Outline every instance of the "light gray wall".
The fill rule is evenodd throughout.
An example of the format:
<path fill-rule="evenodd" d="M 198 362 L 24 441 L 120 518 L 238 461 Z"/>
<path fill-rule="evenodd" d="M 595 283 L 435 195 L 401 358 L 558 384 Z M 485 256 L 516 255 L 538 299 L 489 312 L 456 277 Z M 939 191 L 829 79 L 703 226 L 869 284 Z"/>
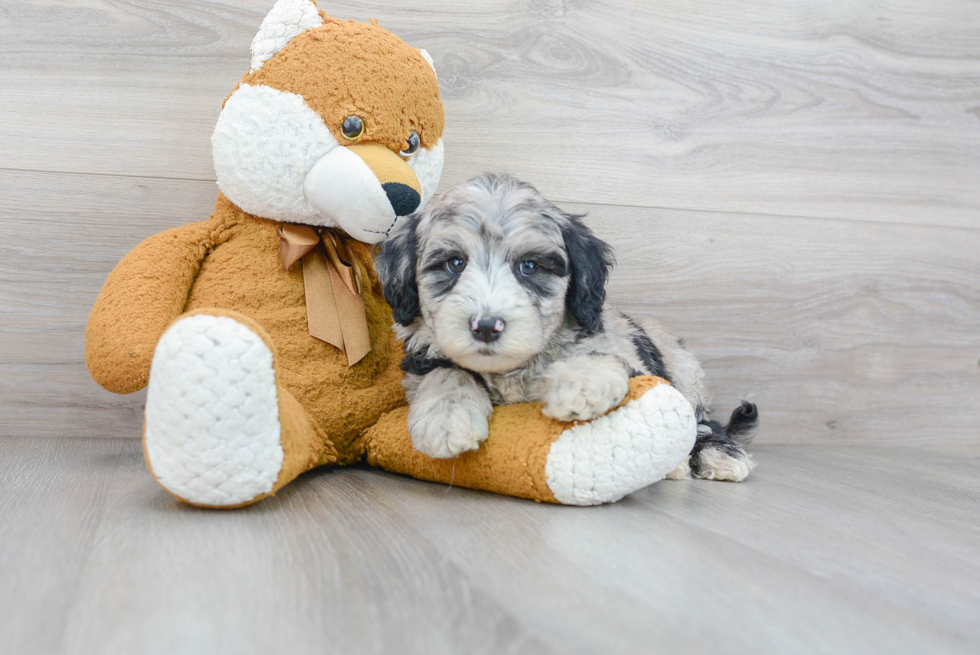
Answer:
<path fill-rule="evenodd" d="M 866 2 L 805 0 L 782 7 L 763 1 L 404 1 L 323 3 L 328 14 L 361 21 L 371 17 L 432 54 L 440 75 L 448 122 L 444 188 L 485 169 L 516 173 L 571 210 L 589 211 L 594 229 L 616 247 L 620 259 L 610 298 L 638 315 L 654 315 L 681 333 L 703 360 L 721 410 L 728 411 L 741 395 L 758 401 L 764 419 L 759 441 L 793 443 L 828 441 L 976 442 L 980 420 L 980 15 L 976 2 Z M 89 379 L 83 363 L 83 331 L 87 312 L 111 267 L 141 239 L 166 228 L 208 217 L 216 194 L 208 140 L 223 99 L 248 67 L 249 42 L 272 0 L 157 2 L 0 1 L 0 418 L 3 435 L 139 437 L 143 396 L 114 397 Z"/>

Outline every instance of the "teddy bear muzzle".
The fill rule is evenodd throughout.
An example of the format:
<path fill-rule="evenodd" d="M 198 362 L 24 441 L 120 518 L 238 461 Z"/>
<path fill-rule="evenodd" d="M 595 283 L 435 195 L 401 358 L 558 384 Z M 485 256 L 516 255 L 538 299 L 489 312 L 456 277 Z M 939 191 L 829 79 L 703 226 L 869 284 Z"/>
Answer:
<path fill-rule="evenodd" d="M 376 144 L 340 146 L 333 149 L 316 162 L 305 178 L 304 189 L 307 200 L 322 218 L 334 223 L 355 239 L 373 244 L 383 240 L 398 218 L 413 213 L 421 203 L 421 183 L 412 168 L 400 157 L 386 147 Z"/>

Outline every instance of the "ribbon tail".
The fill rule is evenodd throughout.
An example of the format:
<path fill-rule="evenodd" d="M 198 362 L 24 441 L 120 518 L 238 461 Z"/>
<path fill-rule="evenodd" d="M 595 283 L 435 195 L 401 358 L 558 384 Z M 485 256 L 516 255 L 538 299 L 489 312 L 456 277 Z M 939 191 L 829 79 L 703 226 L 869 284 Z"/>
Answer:
<path fill-rule="evenodd" d="M 364 301 L 360 295 L 352 292 L 334 267 L 328 269 L 340 327 L 342 332 L 343 349 L 347 355 L 349 366 L 353 366 L 371 351 L 371 342 L 367 322 Z"/>
<path fill-rule="evenodd" d="M 310 335 L 345 351 L 344 333 L 341 324 L 342 319 L 335 301 L 335 294 L 327 290 L 333 286 L 331 273 L 333 272 L 322 255 L 317 251 L 313 251 L 302 258 L 309 331 Z"/>

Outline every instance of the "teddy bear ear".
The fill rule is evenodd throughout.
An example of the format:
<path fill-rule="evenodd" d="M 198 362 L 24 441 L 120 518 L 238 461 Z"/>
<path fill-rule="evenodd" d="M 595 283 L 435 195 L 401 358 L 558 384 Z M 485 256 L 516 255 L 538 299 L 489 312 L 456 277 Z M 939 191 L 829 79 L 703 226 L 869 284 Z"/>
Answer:
<path fill-rule="evenodd" d="M 281 50 L 294 38 L 300 34 L 323 23 L 323 19 L 315 3 L 311 0 L 278 0 L 263 21 L 251 45 L 251 63 L 250 74 L 258 71 L 265 63 Z"/>
<path fill-rule="evenodd" d="M 436 69 L 434 65 L 434 61 L 430 54 L 424 49 L 419 49 L 419 51 L 422 56 L 428 63 L 437 77 Z"/>

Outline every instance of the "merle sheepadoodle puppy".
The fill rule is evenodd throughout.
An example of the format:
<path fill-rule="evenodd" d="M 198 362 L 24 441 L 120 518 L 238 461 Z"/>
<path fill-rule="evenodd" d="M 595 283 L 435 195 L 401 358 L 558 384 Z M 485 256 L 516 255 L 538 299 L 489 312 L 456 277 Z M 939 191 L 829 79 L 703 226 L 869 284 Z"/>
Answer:
<path fill-rule="evenodd" d="M 655 320 L 639 322 L 605 304 L 605 284 L 613 260 L 611 248 L 592 233 L 579 216 L 562 212 L 529 185 L 509 177 L 487 174 L 463 183 L 429 204 L 424 211 L 399 222 L 377 253 L 374 261 L 406 352 L 403 366 L 410 405 L 408 427 L 416 449 L 433 457 L 448 458 L 478 447 L 488 434 L 488 419 L 495 404 L 541 401 L 544 413 L 560 420 L 588 420 L 606 413 L 626 397 L 629 376 L 648 374 L 667 378 L 694 406 L 699 424 L 697 439 L 688 462 L 670 476 L 740 481 L 746 477 L 754 464 L 743 448 L 758 419 L 755 405 L 745 401 L 733 412 L 727 427 L 709 418 L 709 401 L 698 360 Z"/>

